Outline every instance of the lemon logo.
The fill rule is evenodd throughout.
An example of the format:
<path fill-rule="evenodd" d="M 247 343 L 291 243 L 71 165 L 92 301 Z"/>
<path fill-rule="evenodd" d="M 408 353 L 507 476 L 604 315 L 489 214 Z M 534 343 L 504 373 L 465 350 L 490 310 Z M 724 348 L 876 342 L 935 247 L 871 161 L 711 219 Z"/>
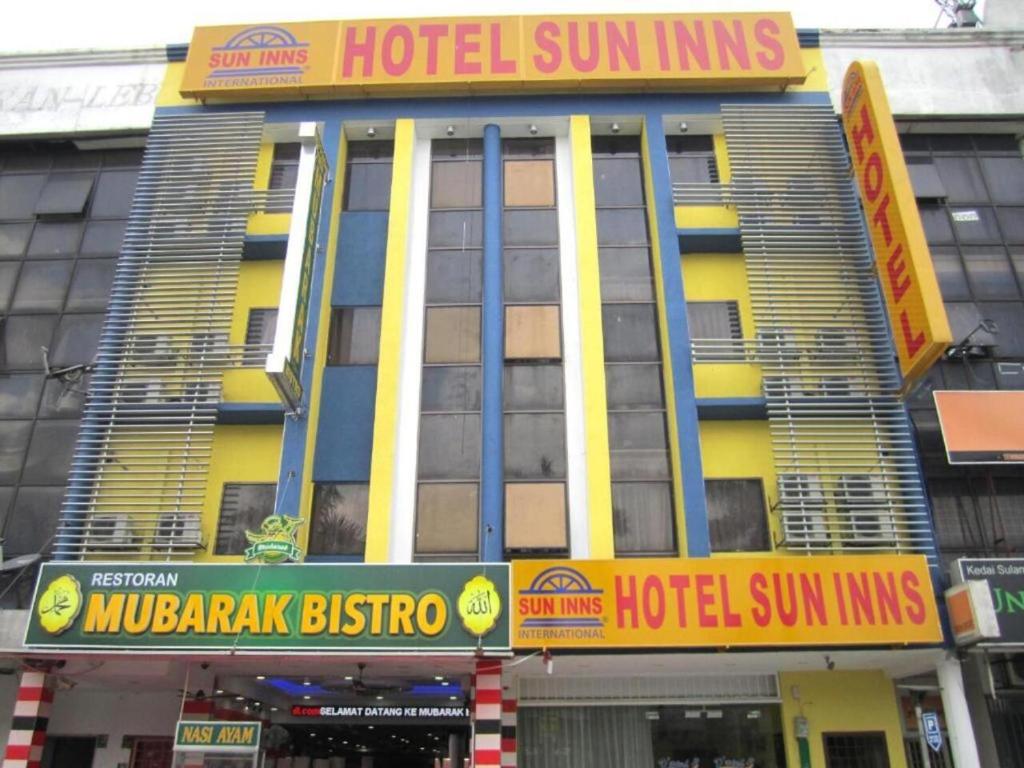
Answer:
<path fill-rule="evenodd" d="M 79 582 L 76 578 L 70 575 L 62 575 L 49 583 L 38 602 L 37 611 L 41 626 L 52 635 L 58 635 L 70 628 L 82 608 L 82 594 Z"/>
<path fill-rule="evenodd" d="M 258 560 L 268 564 L 300 560 L 301 551 L 296 544 L 295 539 L 298 527 L 303 523 L 302 518 L 292 516 L 273 514 L 264 519 L 259 532 L 246 531 L 245 535 L 251 546 L 244 551 L 244 561 Z"/>
<path fill-rule="evenodd" d="M 478 575 L 467 581 L 457 600 L 457 610 L 464 626 L 470 633 L 478 637 L 482 637 L 491 631 L 496 625 L 502 609 L 501 598 L 494 583 L 482 575 Z"/>

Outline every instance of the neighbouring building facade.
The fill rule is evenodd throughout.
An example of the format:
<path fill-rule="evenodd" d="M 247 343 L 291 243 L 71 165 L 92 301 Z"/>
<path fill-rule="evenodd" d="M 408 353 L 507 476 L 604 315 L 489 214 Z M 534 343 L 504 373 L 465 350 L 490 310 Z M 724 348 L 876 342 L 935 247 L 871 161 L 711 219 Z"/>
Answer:
<path fill-rule="evenodd" d="M 799 32 L 785 13 L 411 19 L 199 27 L 190 44 L 106 62 L 104 86 L 85 71 L 94 61 L 10 57 L 11 87 L 0 95 L 0 503 L 5 506 L 0 701 L 13 715 L 0 723 L 6 766 L 1012 766 L 1021 758 L 1012 558 L 1021 542 L 1017 445 L 955 446 L 955 418 L 994 410 L 974 401 L 937 415 L 932 392 L 1024 390 L 1023 107 L 1014 48 L 1024 31 Z M 1006 584 L 990 579 L 1002 633 L 955 645 L 942 593 L 998 559 Z M 132 66 L 131 112 L 103 123 L 92 104 L 126 107 L 111 74 Z M 977 87 L 949 93 L 947 58 Z M 893 118 L 869 64 L 878 61 Z"/>

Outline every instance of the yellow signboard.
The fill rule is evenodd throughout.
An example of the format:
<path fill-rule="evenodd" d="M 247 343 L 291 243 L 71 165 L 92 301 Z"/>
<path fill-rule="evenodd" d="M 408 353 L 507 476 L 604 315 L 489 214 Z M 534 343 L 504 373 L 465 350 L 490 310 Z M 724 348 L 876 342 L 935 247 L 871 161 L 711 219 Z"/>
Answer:
<path fill-rule="evenodd" d="M 866 555 L 835 557 L 781 557 L 710 559 L 626 559 L 603 561 L 517 561 L 513 568 L 513 648 L 594 648 L 875 645 L 942 642 L 942 634 L 927 565 L 924 556 Z"/>
<path fill-rule="evenodd" d="M 624 86 L 640 89 L 800 84 L 806 78 L 792 17 L 785 13 L 734 13 L 716 14 L 497 17 L 338 21 L 196 28 L 190 47 L 180 93 L 185 97 L 323 94 L 360 96 L 400 92 L 554 90 Z"/>
<path fill-rule="evenodd" d="M 872 62 L 855 61 L 849 66 L 844 79 L 842 94 L 842 115 L 889 314 L 890 322 L 906 390 L 921 377 L 952 342 L 952 336 L 893 120 L 877 66 Z"/>

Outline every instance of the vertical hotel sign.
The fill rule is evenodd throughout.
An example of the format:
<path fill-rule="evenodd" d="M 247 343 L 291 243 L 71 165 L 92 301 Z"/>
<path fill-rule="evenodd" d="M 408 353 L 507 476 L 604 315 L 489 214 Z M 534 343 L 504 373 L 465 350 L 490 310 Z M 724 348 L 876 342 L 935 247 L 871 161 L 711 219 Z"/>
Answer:
<path fill-rule="evenodd" d="M 842 93 L 842 116 L 887 306 L 905 390 L 920 378 L 952 342 L 952 337 L 900 145 L 877 65 L 873 62 L 854 61 L 849 67 L 844 78 Z"/>
<path fill-rule="evenodd" d="M 309 308 L 309 301 L 323 193 L 327 172 L 327 164 L 315 123 L 303 123 L 300 127 L 301 151 L 286 254 L 277 322 L 272 351 L 268 356 L 265 370 L 285 404 L 295 411 L 299 409 L 302 397 L 301 370 Z"/>

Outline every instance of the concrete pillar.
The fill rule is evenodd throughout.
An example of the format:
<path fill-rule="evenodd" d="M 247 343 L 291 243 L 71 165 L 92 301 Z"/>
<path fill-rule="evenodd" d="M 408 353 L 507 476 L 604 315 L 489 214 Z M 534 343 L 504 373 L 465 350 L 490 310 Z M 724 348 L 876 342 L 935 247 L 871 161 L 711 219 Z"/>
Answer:
<path fill-rule="evenodd" d="M 47 728 L 53 701 L 56 678 L 41 672 L 22 671 L 8 740 L 1 768 L 39 768 L 46 737 Z"/>
<path fill-rule="evenodd" d="M 471 765 L 475 768 L 501 768 L 502 679 L 502 664 L 500 660 L 479 660 L 476 667 L 475 684 L 475 693 L 473 701 L 472 756 Z"/>
<path fill-rule="evenodd" d="M 959 768 L 981 768 L 979 756 L 965 693 L 964 682 L 959 660 L 953 654 L 948 656 L 937 664 L 937 672 L 944 712 L 954 764 Z"/>

